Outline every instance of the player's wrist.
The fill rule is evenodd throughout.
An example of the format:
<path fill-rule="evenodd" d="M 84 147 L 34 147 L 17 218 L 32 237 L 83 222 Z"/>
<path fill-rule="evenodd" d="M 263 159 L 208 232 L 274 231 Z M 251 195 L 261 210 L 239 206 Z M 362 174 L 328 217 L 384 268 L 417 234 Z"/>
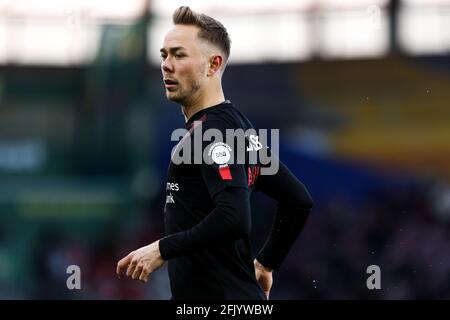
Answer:
<path fill-rule="evenodd" d="M 156 240 L 158 241 L 155 241 L 154 246 L 155 244 L 155 250 L 157 251 L 158 257 L 159 258 L 165 260 L 162 256 L 161 250 L 160 247 L 160 240 Z"/>

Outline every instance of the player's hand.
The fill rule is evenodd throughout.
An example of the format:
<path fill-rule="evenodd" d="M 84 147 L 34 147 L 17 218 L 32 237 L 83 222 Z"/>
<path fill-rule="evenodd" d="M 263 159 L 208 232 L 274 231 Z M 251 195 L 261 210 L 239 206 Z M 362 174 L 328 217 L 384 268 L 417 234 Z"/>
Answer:
<path fill-rule="evenodd" d="M 130 253 L 125 257 L 118 262 L 116 272 L 120 280 L 126 270 L 126 276 L 136 280 L 139 280 L 146 283 L 148 280 L 150 273 L 151 273 L 159 268 L 166 262 L 162 259 L 159 248 L 159 240 L 154 242 L 149 245 L 142 247 Z"/>
<path fill-rule="evenodd" d="M 265 267 L 255 259 L 254 262 L 256 279 L 260 285 L 269 300 L 269 296 L 270 292 L 273 282 L 273 275 L 272 277 L 273 270 L 270 269 Z"/>

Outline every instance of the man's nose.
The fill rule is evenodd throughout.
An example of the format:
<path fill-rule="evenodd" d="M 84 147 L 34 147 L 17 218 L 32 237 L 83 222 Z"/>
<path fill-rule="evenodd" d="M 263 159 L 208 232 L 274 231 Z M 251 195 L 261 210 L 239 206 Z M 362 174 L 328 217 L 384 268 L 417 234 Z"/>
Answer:
<path fill-rule="evenodd" d="M 166 58 L 166 59 L 162 61 L 162 65 L 161 66 L 163 71 L 168 72 L 173 72 L 173 67 L 172 63 L 171 63 L 169 58 Z"/>

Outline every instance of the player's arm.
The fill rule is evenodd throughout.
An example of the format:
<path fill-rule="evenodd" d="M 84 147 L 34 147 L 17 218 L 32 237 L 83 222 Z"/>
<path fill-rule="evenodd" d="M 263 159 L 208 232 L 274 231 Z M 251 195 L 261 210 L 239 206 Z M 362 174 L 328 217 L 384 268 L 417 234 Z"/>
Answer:
<path fill-rule="evenodd" d="M 273 281 L 272 272 L 279 268 L 305 224 L 313 205 L 311 197 L 304 185 L 293 175 L 283 163 L 279 162 L 279 171 L 274 175 L 261 175 L 257 181 L 257 188 L 269 196 L 278 201 L 278 205 L 273 224 L 270 234 L 265 244 L 254 261 L 256 279 L 261 286 L 268 299 Z"/>
<path fill-rule="evenodd" d="M 232 186 L 224 186 L 222 190 L 218 191 L 213 198 L 215 208 L 199 223 L 195 226 L 185 231 L 173 234 L 165 237 L 149 245 L 132 252 L 123 259 L 119 261 L 117 268 L 117 274 L 119 278 L 124 274 L 133 279 L 140 280 L 147 283 L 149 274 L 162 266 L 164 261 L 205 249 L 209 247 L 219 245 L 224 242 L 241 238 L 245 236 L 250 232 L 251 226 L 251 216 L 249 194 L 247 186 L 242 187 Z"/>
<path fill-rule="evenodd" d="M 148 279 L 148 271 L 152 272 L 161 266 L 167 260 L 185 255 L 219 245 L 226 242 L 241 238 L 248 234 L 251 229 L 251 222 L 250 199 L 245 168 L 244 164 L 231 164 L 226 166 L 226 176 L 216 163 L 197 165 L 199 176 L 203 180 L 211 198 L 214 204 L 214 209 L 200 222 L 195 226 L 187 230 L 167 236 L 147 246 L 134 251 L 118 263 L 117 272 L 119 276 L 125 272 L 134 279 Z M 220 128 L 222 122 L 208 121 L 202 129 L 215 128 Z M 218 141 L 212 143 L 204 142 L 201 152 L 207 147 Z M 223 129 L 223 137 L 225 137 L 225 130 Z M 143 270 L 141 275 L 138 270 Z"/>
<path fill-rule="evenodd" d="M 215 208 L 200 222 L 195 226 L 187 230 L 167 236 L 160 240 L 160 248 L 162 257 L 166 260 L 182 256 L 230 241 L 244 237 L 251 231 L 251 216 L 249 195 L 248 188 L 229 186 L 216 194 L 213 198 Z"/>
<path fill-rule="evenodd" d="M 312 198 L 306 188 L 289 170 L 280 160 L 278 172 L 274 175 L 262 175 L 258 178 L 257 185 L 258 189 L 277 201 L 278 205 L 271 231 L 263 247 L 257 256 L 255 263 L 258 262 L 268 270 L 274 270 L 278 269 L 288 254 L 291 248 L 304 226 L 311 211 L 313 204 Z"/>
<path fill-rule="evenodd" d="M 132 252 L 119 261 L 116 272 L 120 279 L 124 274 L 133 279 L 147 282 L 150 274 L 162 266 L 166 260 L 178 257 L 232 240 L 240 238 L 248 234 L 251 228 L 251 217 L 248 187 L 242 187 L 226 186 L 213 197 L 215 208 L 198 224 L 192 228 L 185 231 L 170 235 Z"/>

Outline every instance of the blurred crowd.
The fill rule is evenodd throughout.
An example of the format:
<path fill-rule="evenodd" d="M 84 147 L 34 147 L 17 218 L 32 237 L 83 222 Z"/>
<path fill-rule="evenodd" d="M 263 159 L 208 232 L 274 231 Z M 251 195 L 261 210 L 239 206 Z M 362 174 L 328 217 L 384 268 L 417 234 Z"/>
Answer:
<path fill-rule="evenodd" d="M 438 214 L 432 199 L 436 197 L 448 197 L 448 189 L 436 189 L 428 186 L 393 188 L 374 191 L 370 197 L 357 206 L 341 197 L 336 197 L 323 205 L 319 203 L 304 233 L 278 278 L 279 287 L 275 287 L 276 296 L 283 299 L 450 299 L 450 254 L 447 249 L 450 244 L 449 225 L 450 210 L 446 216 Z M 371 265 L 379 266 L 381 273 L 381 289 L 368 289 L 366 281 L 372 273 L 368 273 L 367 268 Z M 282 286 L 289 283 L 289 287 Z"/>

